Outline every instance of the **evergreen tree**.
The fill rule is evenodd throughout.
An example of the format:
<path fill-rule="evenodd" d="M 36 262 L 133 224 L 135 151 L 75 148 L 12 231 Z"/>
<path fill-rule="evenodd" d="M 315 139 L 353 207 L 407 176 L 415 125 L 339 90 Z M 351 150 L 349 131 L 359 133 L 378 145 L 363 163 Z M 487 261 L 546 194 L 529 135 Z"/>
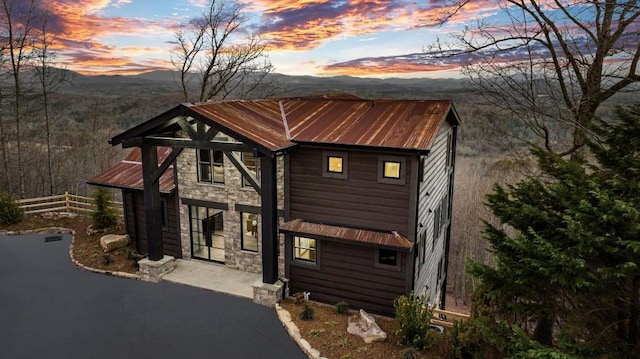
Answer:
<path fill-rule="evenodd" d="M 486 223 L 485 237 L 490 243 L 495 255 L 495 267 L 474 263 L 469 266 L 470 273 L 480 279 L 481 284 L 474 296 L 474 314 L 481 318 L 489 318 L 503 327 L 507 324 L 523 330 L 534 340 L 528 348 L 515 340 L 502 347 L 503 355 L 516 355 L 519 351 L 538 350 L 580 355 L 598 355 L 605 354 L 624 357 L 640 355 L 638 339 L 640 264 L 640 105 L 626 110 L 618 109 L 616 120 L 610 123 L 598 122 L 592 130 L 600 138 L 587 141 L 590 151 L 588 160 L 575 157 L 568 160 L 539 148 L 533 148 L 532 153 L 538 160 L 540 173 L 512 186 L 503 187 L 496 185 L 493 193 L 489 195 L 487 205 L 501 222 L 501 227 Z"/>

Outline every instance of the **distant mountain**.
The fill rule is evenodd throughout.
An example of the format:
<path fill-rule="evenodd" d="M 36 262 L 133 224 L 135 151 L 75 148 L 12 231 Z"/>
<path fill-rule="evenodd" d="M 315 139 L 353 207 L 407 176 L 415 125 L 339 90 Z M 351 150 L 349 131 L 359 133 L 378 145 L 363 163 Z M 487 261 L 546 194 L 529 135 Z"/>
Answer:
<path fill-rule="evenodd" d="M 425 78 L 407 79 L 394 78 L 386 79 L 363 78 L 344 76 L 329 77 L 297 76 L 278 74 L 268 74 L 270 80 L 274 80 L 279 84 L 275 97 L 288 97 L 344 93 L 353 94 L 365 98 L 380 99 L 384 98 L 395 99 L 454 99 L 467 92 L 463 80 L 455 79 L 429 79 Z M 108 75 L 88 76 L 65 70 L 60 70 L 65 72 L 66 77 L 69 81 L 63 85 L 60 91 L 64 93 L 89 95 L 110 97 L 156 95 L 161 93 L 167 95 L 180 93 L 179 73 L 174 71 L 153 71 L 136 75 Z"/>

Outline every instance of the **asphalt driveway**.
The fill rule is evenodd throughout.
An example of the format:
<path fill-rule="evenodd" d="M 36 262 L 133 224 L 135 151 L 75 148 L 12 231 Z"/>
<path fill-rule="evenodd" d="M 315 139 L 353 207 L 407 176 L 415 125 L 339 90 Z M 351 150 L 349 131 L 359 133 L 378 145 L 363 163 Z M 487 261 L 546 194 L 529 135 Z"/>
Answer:
<path fill-rule="evenodd" d="M 44 242 L 46 235 L 0 236 L 0 358 L 274 358 L 306 358 L 281 325 L 273 309 L 258 305 L 249 300 L 182 285 L 163 282 L 158 284 L 103 275 L 77 269 L 71 264 L 68 253 L 71 235 L 64 235 L 62 241 Z"/>

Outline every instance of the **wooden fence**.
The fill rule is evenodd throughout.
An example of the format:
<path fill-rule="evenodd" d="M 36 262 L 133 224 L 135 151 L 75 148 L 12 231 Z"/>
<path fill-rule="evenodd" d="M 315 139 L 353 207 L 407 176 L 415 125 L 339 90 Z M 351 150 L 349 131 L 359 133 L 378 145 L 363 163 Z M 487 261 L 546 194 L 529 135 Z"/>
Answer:
<path fill-rule="evenodd" d="M 95 202 L 93 198 L 75 195 L 65 192 L 64 194 L 51 196 L 25 199 L 17 200 L 23 210 L 25 215 L 29 215 L 50 212 L 62 212 L 82 214 L 87 214 L 95 211 Z M 111 206 L 116 212 L 121 220 L 124 216 L 122 202 L 110 201 Z"/>

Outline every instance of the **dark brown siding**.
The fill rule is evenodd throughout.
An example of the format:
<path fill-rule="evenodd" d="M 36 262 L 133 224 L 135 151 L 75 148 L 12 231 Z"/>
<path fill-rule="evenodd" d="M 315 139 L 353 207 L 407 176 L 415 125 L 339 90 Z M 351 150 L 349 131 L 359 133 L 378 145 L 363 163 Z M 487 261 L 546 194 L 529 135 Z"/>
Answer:
<path fill-rule="evenodd" d="M 360 308 L 370 312 L 390 315 L 393 314 L 393 300 L 401 295 L 406 294 L 407 253 L 401 251 L 401 271 L 377 268 L 374 266 L 376 253 L 374 248 L 359 246 L 336 242 L 323 241 L 319 242 L 318 267 L 291 264 L 289 270 L 291 293 L 306 291 L 311 293 L 312 300 L 334 304 L 344 300 L 353 308 Z"/>
<path fill-rule="evenodd" d="M 388 184 L 378 183 L 378 154 L 348 151 L 347 179 L 327 178 L 322 176 L 323 166 L 323 150 L 311 148 L 296 148 L 290 152 L 290 219 L 298 218 L 310 221 L 386 231 L 395 230 L 404 235 L 409 232 L 409 204 L 411 165 L 404 165 L 405 185 Z M 411 164 L 411 158 L 406 156 L 406 163 Z"/>
<path fill-rule="evenodd" d="M 167 215 L 167 227 L 162 231 L 163 241 L 163 249 L 165 254 L 178 258 L 182 258 L 179 231 L 179 224 L 178 220 L 179 216 L 176 204 L 175 195 L 162 195 L 162 200 L 166 203 Z M 147 254 L 146 218 L 145 214 L 144 197 L 142 191 L 132 191 L 125 194 L 125 198 L 134 197 L 135 213 L 127 214 L 127 230 L 134 241 L 132 233 L 136 233 L 137 247 L 138 251 L 143 254 Z M 131 225 L 130 218 L 134 216 L 136 220 L 135 224 Z M 125 203 L 125 206 L 132 206 L 129 204 Z M 133 195 L 128 195 L 130 193 Z"/>

